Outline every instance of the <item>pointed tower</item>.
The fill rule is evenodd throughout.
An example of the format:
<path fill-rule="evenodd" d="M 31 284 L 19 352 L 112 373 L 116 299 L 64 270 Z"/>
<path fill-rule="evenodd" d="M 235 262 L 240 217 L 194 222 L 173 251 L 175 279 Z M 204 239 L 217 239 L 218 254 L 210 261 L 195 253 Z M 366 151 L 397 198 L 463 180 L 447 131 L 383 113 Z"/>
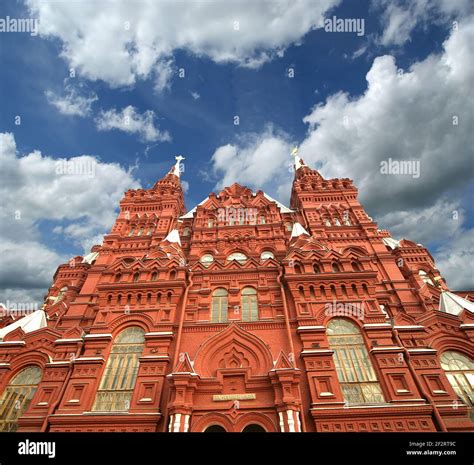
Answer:
<path fill-rule="evenodd" d="M 295 174 L 292 189 L 290 206 L 293 210 L 298 210 L 304 219 L 304 223 L 312 234 L 322 238 L 332 238 L 330 232 L 336 228 L 342 230 L 348 227 L 361 231 L 363 230 L 376 232 L 376 225 L 367 214 L 357 199 L 358 191 L 349 178 L 338 179 L 324 179 L 318 171 L 312 169 L 306 165 L 303 159 L 299 157 L 296 147 L 292 153 L 294 157 L 294 166 Z"/>
<path fill-rule="evenodd" d="M 121 243 L 131 241 L 146 240 L 152 245 L 158 244 L 162 240 L 177 226 L 178 217 L 185 213 L 184 195 L 180 180 L 182 169 L 181 161 L 185 158 L 181 156 L 177 156 L 175 164 L 165 176 L 156 182 L 152 189 L 147 189 L 128 190 L 120 203 L 120 212 L 110 233 L 104 239 L 104 245 L 108 246 L 116 244 L 119 239 Z"/>

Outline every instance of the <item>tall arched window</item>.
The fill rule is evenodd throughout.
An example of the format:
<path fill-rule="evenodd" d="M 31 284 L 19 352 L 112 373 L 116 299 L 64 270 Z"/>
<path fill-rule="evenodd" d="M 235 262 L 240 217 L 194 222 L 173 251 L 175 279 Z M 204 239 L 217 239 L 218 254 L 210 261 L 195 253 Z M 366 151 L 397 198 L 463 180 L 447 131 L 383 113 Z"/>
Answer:
<path fill-rule="evenodd" d="M 435 285 L 429 274 L 424 271 L 425 270 L 420 270 L 419 273 L 420 278 L 422 279 L 424 283 L 429 284 L 432 286 L 436 286 Z"/>
<path fill-rule="evenodd" d="M 54 303 L 57 303 L 61 301 L 64 297 L 69 287 L 65 286 L 63 287 L 62 287 L 57 295 L 54 299 Z"/>
<path fill-rule="evenodd" d="M 457 395 L 470 407 L 474 407 L 474 361 L 459 352 L 452 351 L 448 351 L 443 353 L 440 359 L 442 368 L 445 372 L 450 383 Z"/>
<path fill-rule="evenodd" d="M 27 409 L 37 389 L 39 383 L 42 377 L 42 370 L 37 366 L 29 366 L 18 373 L 9 383 L 0 399 L 0 432 L 13 432 L 17 430 L 17 421 Z"/>
<path fill-rule="evenodd" d="M 257 321 L 258 319 L 257 293 L 255 289 L 251 287 L 245 287 L 242 291 L 242 321 Z"/>
<path fill-rule="evenodd" d="M 339 381 L 345 401 L 350 404 L 379 403 L 384 403 L 384 398 L 362 337 L 358 328 L 351 322 L 347 320 L 339 318 L 335 318 L 330 321 L 327 326 L 327 334 L 330 347 L 334 352 L 334 360 Z"/>
<path fill-rule="evenodd" d="M 212 301 L 212 308 L 211 321 L 216 323 L 223 322 L 227 322 L 228 316 L 228 295 L 227 290 L 222 288 L 218 288 L 213 292 Z"/>
<path fill-rule="evenodd" d="M 353 269 L 353 271 L 357 272 L 360 271 L 361 271 L 361 269 L 360 265 L 357 261 L 353 261 L 351 264 Z"/>
<path fill-rule="evenodd" d="M 92 411 L 128 411 L 133 393 L 139 366 L 139 359 L 143 351 L 145 339 L 144 332 L 141 328 L 133 327 L 124 330 L 117 336 L 113 344 L 101 381 Z"/>

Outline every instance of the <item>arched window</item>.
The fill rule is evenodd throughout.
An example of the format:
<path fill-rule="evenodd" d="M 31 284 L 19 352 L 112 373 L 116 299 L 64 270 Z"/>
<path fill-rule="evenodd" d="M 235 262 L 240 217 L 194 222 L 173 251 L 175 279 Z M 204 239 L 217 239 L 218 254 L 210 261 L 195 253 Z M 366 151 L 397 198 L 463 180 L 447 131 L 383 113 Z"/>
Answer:
<path fill-rule="evenodd" d="M 260 258 L 263 262 L 264 261 L 268 259 L 273 259 L 275 258 L 274 254 L 270 251 L 263 251 L 260 256 Z"/>
<path fill-rule="evenodd" d="M 258 321 L 257 293 L 255 289 L 251 287 L 245 287 L 242 291 L 242 321 Z"/>
<path fill-rule="evenodd" d="M 133 226 L 132 226 L 128 234 L 128 236 L 132 236 L 134 232 L 135 227 Z"/>
<path fill-rule="evenodd" d="M 242 432 L 247 433 L 253 433 L 266 432 L 266 431 L 263 427 L 258 424 L 248 424 L 250 425 L 245 426 Z"/>
<path fill-rule="evenodd" d="M 285 227 L 287 231 L 291 232 L 293 228 L 293 227 L 292 223 L 285 223 Z"/>
<path fill-rule="evenodd" d="M 171 270 L 169 274 L 169 280 L 175 280 L 176 278 L 176 272 L 175 270 Z"/>
<path fill-rule="evenodd" d="M 210 425 L 212 426 L 208 426 L 204 431 L 204 432 L 209 433 L 224 433 L 226 432 L 225 428 L 219 425 Z"/>
<path fill-rule="evenodd" d="M 297 274 L 301 274 L 302 272 L 301 266 L 299 264 L 295 264 L 294 267 L 294 272 Z"/>
<path fill-rule="evenodd" d="M 218 288 L 213 292 L 212 299 L 212 308 L 211 321 L 217 323 L 222 322 L 226 322 L 228 317 L 228 295 L 227 290 L 222 288 Z"/>
<path fill-rule="evenodd" d="M 200 259 L 200 263 L 207 268 L 208 267 L 213 263 L 214 259 L 212 255 L 210 254 L 204 254 Z"/>
<path fill-rule="evenodd" d="M 425 270 L 420 270 L 419 273 L 419 275 L 423 281 L 423 282 L 432 286 L 436 286 L 435 285 L 429 274 L 424 271 Z"/>
<path fill-rule="evenodd" d="M 214 222 L 213 219 L 208 219 L 208 227 L 210 228 L 214 226 Z"/>
<path fill-rule="evenodd" d="M 140 274 L 138 272 L 134 274 L 133 277 L 133 281 L 136 282 L 140 279 L 139 278 Z"/>
<path fill-rule="evenodd" d="M 313 263 L 313 269 L 314 273 L 319 274 L 321 271 L 319 265 L 315 263 L 314 265 Z"/>
<path fill-rule="evenodd" d="M 115 282 L 119 282 L 121 281 L 121 277 L 122 277 L 121 273 L 119 273 L 115 275 Z"/>
<path fill-rule="evenodd" d="M 144 227 L 141 227 L 137 233 L 138 236 L 141 236 L 144 230 Z"/>
<path fill-rule="evenodd" d="M 153 273 L 152 271 L 151 277 L 151 281 L 157 281 L 158 275 L 158 274 L 155 270 Z"/>
<path fill-rule="evenodd" d="M 29 366 L 18 373 L 10 382 L 7 386 L 0 400 L 0 432 L 13 432 L 17 430 L 17 421 L 27 409 L 37 389 L 39 383 L 42 377 L 42 369 L 36 366 Z"/>
<path fill-rule="evenodd" d="M 186 227 L 187 228 L 184 228 L 183 232 L 183 236 L 189 236 L 190 234 L 190 228 Z"/>
<path fill-rule="evenodd" d="M 379 403 L 384 403 L 384 399 L 380 385 L 378 381 L 362 337 L 358 328 L 351 322 L 347 320 L 339 318 L 334 318 L 327 324 L 327 334 L 330 347 L 334 352 L 334 360 L 338 377 L 343 395 L 346 402 L 350 404 Z"/>
<path fill-rule="evenodd" d="M 334 262 L 332 264 L 332 270 L 335 274 L 336 273 L 340 272 L 340 269 L 338 264 Z"/>
<path fill-rule="evenodd" d="M 69 287 L 65 286 L 61 288 L 57 296 L 56 297 L 54 302 L 56 303 L 61 301 L 64 297 Z"/>
<path fill-rule="evenodd" d="M 227 257 L 227 260 L 230 261 L 234 260 L 239 262 L 239 263 L 243 264 L 247 261 L 247 257 L 245 254 L 238 252 L 234 252 Z"/>
<path fill-rule="evenodd" d="M 260 216 L 260 224 L 266 224 L 266 220 L 265 216 Z"/>
<path fill-rule="evenodd" d="M 353 269 L 353 271 L 357 272 L 362 270 L 361 269 L 361 268 L 359 263 L 355 261 L 354 260 L 351 264 Z"/>
<path fill-rule="evenodd" d="M 143 351 L 145 339 L 143 329 L 136 327 L 132 327 L 124 330 L 117 336 L 113 344 L 101 381 L 92 411 L 128 411 L 129 409 L 139 367 L 139 359 Z"/>
<path fill-rule="evenodd" d="M 470 407 L 474 407 L 474 361 L 459 352 L 452 351 L 448 351 L 443 353 L 440 359 L 441 363 L 441 366 L 446 373 L 448 379 L 453 389 L 462 400 L 465 403 Z"/>

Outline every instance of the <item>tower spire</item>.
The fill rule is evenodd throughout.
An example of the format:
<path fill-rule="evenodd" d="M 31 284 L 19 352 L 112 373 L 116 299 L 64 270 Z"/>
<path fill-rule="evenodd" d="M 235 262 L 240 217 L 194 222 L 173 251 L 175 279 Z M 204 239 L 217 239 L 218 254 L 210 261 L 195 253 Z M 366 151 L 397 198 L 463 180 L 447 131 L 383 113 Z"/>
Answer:
<path fill-rule="evenodd" d="M 304 161 L 300 158 L 298 154 L 299 150 L 298 146 L 295 146 L 292 151 L 291 154 L 294 158 L 294 166 L 295 172 L 300 168 L 305 165 Z"/>
<path fill-rule="evenodd" d="M 175 156 L 176 162 L 171 171 L 170 172 L 179 178 L 180 178 L 180 175 L 181 171 L 182 171 L 180 162 L 183 160 L 185 160 L 185 157 L 178 155 L 179 156 Z"/>

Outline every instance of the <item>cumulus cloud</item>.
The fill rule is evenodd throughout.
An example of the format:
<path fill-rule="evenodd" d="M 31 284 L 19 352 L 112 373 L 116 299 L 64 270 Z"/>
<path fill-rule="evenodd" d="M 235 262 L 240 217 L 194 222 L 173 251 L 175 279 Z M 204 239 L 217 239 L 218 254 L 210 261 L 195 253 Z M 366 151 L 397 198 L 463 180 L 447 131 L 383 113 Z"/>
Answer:
<path fill-rule="evenodd" d="M 257 67 L 277 55 L 281 55 L 289 45 L 300 42 L 309 31 L 322 26 L 325 13 L 340 2 L 340 0 L 255 0 L 185 2 L 142 0 L 138 9 L 135 3 L 122 0 L 112 2 L 98 2 L 92 1 L 47 3 L 40 0 L 26 0 L 31 13 L 40 20 L 40 36 L 59 39 L 62 45 L 62 55 L 69 65 L 79 71 L 83 77 L 93 80 L 103 80 L 113 87 L 133 85 L 138 79 L 154 78 L 157 92 L 166 89 L 172 73 L 172 55 L 175 50 L 181 49 L 198 56 L 205 56 L 218 63 L 229 62 L 248 67 Z"/>
<path fill-rule="evenodd" d="M 291 166 L 288 156 L 291 150 L 291 142 L 286 134 L 276 131 L 269 125 L 263 134 L 250 134 L 242 137 L 234 144 L 229 144 L 219 147 L 212 155 L 213 173 L 221 178 L 216 186 L 217 190 L 236 182 L 244 183 L 250 187 L 260 188 L 267 184 L 278 185 L 280 180 L 285 181 L 289 177 Z"/>
<path fill-rule="evenodd" d="M 17 154 L 15 138 L 12 133 L 0 133 L 0 163 L 2 167 L 0 187 L 2 202 L 0 206 L 0 252 L 2 259 L 0 270 L 0 301 L 12 300 L 14 295 L 30 296 L 33 300 L 44 294 L 49 286 L 56 267 L 69 258 L 43 242 L 40 224 L 45 221 L 56 223 L 52 237 L 70 240 L 88 253 L 92 244 L 101 242 L 101 235 L 112 226 L 116 215 L 115 209 L 125 190 L 140 187 L 130 172 L 115 163 L 102 163 L 94 156 L 84 155 L 67 159 L 54 159 L 37 151 L 24 155 Z M 88 188 L 84 189 L 85 180 Z"/>
<path fill-rule="evenodd" d="M 113 109 L 105 111 L 101 111 L 95 120 L 97 128 L 102 131 L 115 130 L 120 130 L 130 134 L 137 134 L 141 140 L 145 142 L 170 141 L 171 137 L 167 131 L 161 131 L 155 124 L 155 113 L 151 110 L 147 110 L 141 115 L 134 106 L 129 105 L 120 111 Z"/>
<path fill-rule="evenodd" d="M 469 95 L 472 95 L 473 67 L 467 65 L 474 52 L 474 22 L 462 24 L 444 43 L 444 51 L 437 55 L 431 55 L 424 60 L 413 64 L 407 71 L 400 72 L 393 57 L 388 55 L 376 58 L 367 74 L 367 89 L 363 95 L 354 98 L 342 92 L 330 96 L 326 102 L 317 105 L 305 119 L 309 126 L 309 132 L 300 149 L 301 156 L 308 162 L 314 164 L 318 163 L 324 176 L 353 177 L 359 186 L 362 200 L 372 213 L 381 215 L 388 211 L 432 205 L 434 200 L 445 194 L 455 186 L 458 188 L 468 182 L 472 174 L 472 157 L 471 130 L 474 122 Z M 420 176 L 385 174 L 381 171 L 381 162 L 396 161 L 419 162 Z"/>
<path fill-rule="evenodd" d="M 308 132 L 300 147 L 300 155 L 308 165 L 315 167 L 326 177 L 351 177 L 358 186 L 362 203 L 382 228 L 389 228 L 395 236 L 404 237 L 420 242 L 446 241 L 451 245 L 453 239 L 460 238 L 457 255 L 466 259 L 470 253 L 463 245 L 471 235 L 470 230 L 463 229 L 463 214 L 460 208 L 463 190 L 472 178 L 472 142 L 473 113 L 471 107 L 474 68 L 468 65 L 474 52 L 474 21 L 464 21 L 444 43 L 444 50 L 412 65 L 408 70 L 399 72 L 394 57 L 387 55 L 376 58 L 367 74 L 367 88 L 364 94 L 354 97 L 342 92 L 329 96 L 326 101 L 315 106 L 304 119 L 308 126 Z M 212 156 L 213 169 L 221 178 L 216 187 L 227 186 L 233 179 L 252 186 L 263 188 L 283 201 L 288 201 L 293 174 L 287 170 L 291 145 L 285 137 L 267 131 L 260 136 L 254 136 L 245 144 L 229 144 L 219 147 Z M 380 163 L 390 160 L 397 162 L 406 161 L 419 163 L 420 175 L 383 174 Z M 440 250 L 440 269 L 447 274 L 448 281 L 453 287 L 462 282 L 453 264 L 455 258 L 448 259 L 447 248 Z M 453 211 L 458 211 L 458 220 L 453 222 Z"/>
<path fill-rule="evenodd" d="M 76 116 L 85 117 L 90 115 L 92 110 L 91 108 L 93 103 L 99 99 L 95 93 L 81 94 L 80 91 L 71 85 L 66 85 L 65 91 L 63 95 L 59 95 L 50 90 L 46 91 L 45 94 L 49 103 L 55 107 L 62 114 L 70 116 Z"/>

